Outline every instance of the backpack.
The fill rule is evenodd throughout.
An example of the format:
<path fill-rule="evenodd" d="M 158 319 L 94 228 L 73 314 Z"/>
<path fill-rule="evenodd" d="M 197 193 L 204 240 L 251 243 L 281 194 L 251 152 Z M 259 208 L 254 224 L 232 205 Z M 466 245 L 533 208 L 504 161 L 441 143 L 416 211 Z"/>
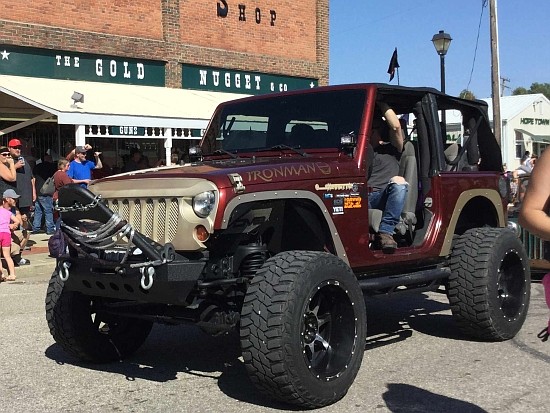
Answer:
<path fill-rule="evenodd" d="M 543 286 L 544 286 L 546 302 L 550 310 L 550 273 L 548 273 L 543 277 L 542 282 Z M 549 318 L 548 325 L 537 335 L 538 339 L 539 337 L 543 342 L 548 340 L 550 336 L 550 320 Z"/>
<path fill-rule="evenodd" d="M 48 239 L 48 247 L 50 256 L 56 258 L 60 257 L 66 253 L 66 245 L 64 235 L 60 228 Z"/>
<path fill-rule="evenodd" d="M 50 196 L 54 194 L 55 190 L 55 185 L 53 176 L 46 179 L 44 183 L 40 189 L 40 194 L 43 195 L 48 195 Z"/>

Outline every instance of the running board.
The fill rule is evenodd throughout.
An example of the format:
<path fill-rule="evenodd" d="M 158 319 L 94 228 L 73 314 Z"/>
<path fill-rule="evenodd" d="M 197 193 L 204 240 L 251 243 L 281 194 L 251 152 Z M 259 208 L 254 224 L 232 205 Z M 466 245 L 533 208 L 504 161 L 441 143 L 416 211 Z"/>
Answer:
<path fill-rule="evenodd" d="M 409 291 L 427 291 L 437 289 L 441 280 L 449 277 L 451 272 L 449 267 L 442 267 L 438 268 L 428 269 L 410 273 L 371 278 L 359 279 L 359 284 L 364 293 L 369 295 L 386 294 Z"/>

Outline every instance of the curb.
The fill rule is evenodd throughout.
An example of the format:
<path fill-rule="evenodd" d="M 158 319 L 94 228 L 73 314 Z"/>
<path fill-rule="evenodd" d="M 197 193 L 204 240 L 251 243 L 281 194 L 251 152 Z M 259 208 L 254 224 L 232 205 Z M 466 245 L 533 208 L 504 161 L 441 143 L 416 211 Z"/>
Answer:
<path fill-rule="evenodd" d="M 49 277 L 53 272 L 55 268 L 56 264 L 56 259 L 49 256 L 48 252 L 45 253 L 38 252 L 34 253 L 27 253 L 23 254 L 24 258 L 30 261 L 30 265 L 18 266 L 15 267 L 15 273 L 17 278 L 25 278 L 32 277 L 40 275 L 46 275 Z"/>
<path fill-rule="evenodd" d="M 23 279 L 33 277 L 41 276 L 49 278 L 55 269 L 56 263 L 56 259 L 49 256 L 48 241 L 50 236 L 46 234 L 32 234 L 28 244 L 30 246 L 30 250 L 26 250 L 22 253 L 22 257 L 30 261 L 30 265 L 15 266 L 15 274 L 18 279 Z M 5 263 L 4 264 L 4 268 L 6 268 Z"/>

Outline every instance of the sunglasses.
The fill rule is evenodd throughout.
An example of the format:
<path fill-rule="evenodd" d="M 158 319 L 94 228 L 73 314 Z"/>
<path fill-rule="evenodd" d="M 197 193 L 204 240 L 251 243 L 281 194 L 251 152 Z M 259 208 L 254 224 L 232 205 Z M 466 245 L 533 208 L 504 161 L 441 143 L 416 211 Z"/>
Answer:
<path fill-rule="evenodd" d="M 22 149 L 22 146 L 14 146 L 10 148 L 15 149 L 20 149 L 18 150 Z"/>
<path fill-rule="evenodd" d="M 11 154 L 8 152 L 4 152 L 6 153 L 0 153 L 0 155 L 4 156 L 8 156 Z"/>

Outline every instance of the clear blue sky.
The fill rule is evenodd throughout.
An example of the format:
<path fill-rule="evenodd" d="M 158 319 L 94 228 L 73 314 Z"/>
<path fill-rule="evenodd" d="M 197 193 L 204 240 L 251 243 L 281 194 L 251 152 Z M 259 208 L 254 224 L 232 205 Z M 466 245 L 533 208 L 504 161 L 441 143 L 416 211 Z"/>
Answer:
<path fill-rule="evenodd" d="M 449 33 L 453 39 L 445 59 L 446 75 L 446 92 L 455 96 L 467 87 L 478 98 L 491 97 L 491 62 L 489 12 L 489 4 L 482 10 L 483 0 L 400 0 L 394 1 L 372 0 L 330 0 L 330 63 L 329 68 L 330 84 L 369 82 L 389 82 L 387 70 L 394 47 L 398 50 L 400 84 L 406 86 L 430 86 L 440 89 L 440 60 L 431 41 L 432 36 L 440 30 Z M 518 87 L 529 88 L 533 82 L 550 83 L 550 0 L 497 0 L 500 76 L 509 79 L 504 95 L 510 95 L 512 90 Z M 475 64 L 473 62 L 481 15 L 481 24 Z M 397 85 L 397 75 L 391 83 Z M 472 66 L 473 74 L 468 87 Z"/>

